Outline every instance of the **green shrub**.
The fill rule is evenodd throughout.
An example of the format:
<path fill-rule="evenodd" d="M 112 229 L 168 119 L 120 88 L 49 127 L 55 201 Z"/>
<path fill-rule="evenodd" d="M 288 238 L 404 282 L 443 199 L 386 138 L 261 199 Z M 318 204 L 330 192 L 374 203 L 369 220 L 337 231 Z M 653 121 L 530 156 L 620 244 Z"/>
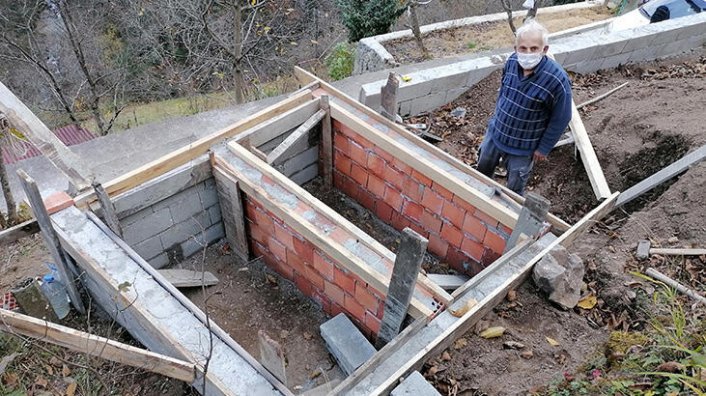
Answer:
<path fill-rule="evenodd" d="M 354 62 L 354 50 L 352 45 L 341 41 L 340 43 L 336 44 L 327 58 L 326 58 L 325 63 L 327 67 L 329 76 L 334 80 L 339 80 L 347 77 L 352 74 Z"/>
<path fill-rule="evenodd" d="M 349 41 L 354 42 L 358 41 L 362 38 L 387 33 L 406 8 L 400 0 L 336 0 L 336 3 L 340 10 L 343 24 L 349 30 Z"/>

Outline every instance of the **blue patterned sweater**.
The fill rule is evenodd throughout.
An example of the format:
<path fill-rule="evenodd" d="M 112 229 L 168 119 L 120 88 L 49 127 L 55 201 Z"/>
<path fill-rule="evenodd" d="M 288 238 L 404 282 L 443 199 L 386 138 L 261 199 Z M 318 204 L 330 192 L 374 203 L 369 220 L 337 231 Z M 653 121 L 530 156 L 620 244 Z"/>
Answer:
<path fill-rule="evenodd" d="M 489 123 L 489 131 L 496 145 L 505 152 L 515 155 L 531 155 L 535 150 L 547 156 L 566 128 L 571 118 L 571 84 L 567 74 L 559 64 L 545 56 L 530 76 L 524 77 L 523 72 L 517 61 L 516 53 L 508 58 L 503 71 L 502 82 L 494 114 Z"/>

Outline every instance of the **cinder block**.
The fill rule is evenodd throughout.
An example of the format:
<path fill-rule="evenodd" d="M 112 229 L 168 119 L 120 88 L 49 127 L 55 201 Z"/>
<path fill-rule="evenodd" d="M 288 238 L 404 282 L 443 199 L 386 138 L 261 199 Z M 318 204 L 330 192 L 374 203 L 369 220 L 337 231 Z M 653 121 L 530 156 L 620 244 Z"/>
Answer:
<path fill-rule="evenodd" d="M 163 253 L 153 258 L 147 260 L 150 265 L 155 268 L 158 269 L 162 268 L 169 264 L 169 259 L 167 253 Z"/>
<path fill-rule="evenodd" d="M 206 180 L 203 184 L 203 190 L 199 191 L 198 194 L 202 204 L 202 208 L 207 208 L 212 206 L 218 204 L 219 200 L 216 186 L 213 178 L 211 178 Z"/>
<path fill-rule="evenodd" d="M 222 223 L 222 215 L 220 207 L 220 205 L 213 205 L 206 210 L 209 214 L 210 219 L 210 223 L 213 225 L 220 223 Z"/>
<path fill-rule="evenodd" d="M 201 235 L 197 234 L 183 242 L 181 246 L 184 257 L 187 258 L 196 253 L 200 252 L 203 248 L 208 246 L 221 239 L 225 236 L 222 223 L 210 227 Z"/>
<path fill-rule="evenodd" d="M 405 396 L 409 395 L 420 396 L 442 396 L 418 371 L 414 371 L 409 375 L 395 388 L 394 388 L 390 394 L 392 396 Z"/>
<path fill-rule="evenodd" d="M 196 186 L 193 186 L 162 201 L 154 205 L 154 210 L 157 211 L 163 208 L 169 208 L 173 219 L 175 223 L 180 223 L 204 210 L 199 195 L 199 191 L 203 188 L 201 184 Z"/>
<path fill-rule="evenodd" d="M 622 53 L 616 55 L 605 58 L 601 65 L 600 69 L 611 69 L 621 65 L 627 64 L 628 61 L 632 53 Z"/>
<path fill-rule="evenodd" d="M 142 258 L 150 259 L 158 255 L 164 251 L 161 241 L 160 236 L 154 236 L 131 246 Z"/>
<path fill-rule="evenodd" d="M 162 245 L 167 249 L 176 244 L 179 244 L 187 240 L 192 236 L 203 233 L 209 227 L 210 219 L 208 213 L 204 211 L 180 223 L 174 225 L 168 228 L 160 234 Z"/>
<path fill-rule="evenodd" d="M 350 320 L 346 315 L 341 313 L 320 326 L 321 335 L 324 339 L 329 350 L 336 360 L 343 371 L 348 375 L 352 373 L 374 355 L 376 351 L 373 346 Z"/>
<path fill-rule="evenodd" d="M 138 243 L 163 232 L 171 227 L 174 223 L 168 208 L 165 208 L 157 212 L 148 212 L 143 217 L 138 212 L 136 221 L 126 222 L 123 225 L 123 236 L 125 241 L 130 245 Z"/>

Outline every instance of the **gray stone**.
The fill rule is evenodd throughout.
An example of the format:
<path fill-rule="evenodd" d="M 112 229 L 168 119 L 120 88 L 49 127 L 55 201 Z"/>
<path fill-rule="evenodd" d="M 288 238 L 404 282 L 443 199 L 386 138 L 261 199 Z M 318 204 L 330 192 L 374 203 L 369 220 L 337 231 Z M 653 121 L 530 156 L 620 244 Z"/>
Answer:
<path fill-rule="evenodd" d="M 320 326 L 321 335 L 324 339 L 329 350 L 336 360 L 343 371 L 348 375 L 352 373 L 374 355 L 376 351 L 372 344 L 368 341 L 354 324 L 348 318 L 345 314 L 341 313 Z"/>
<path fill-rule="evenodd" d="M 395 388 L 394 388 L 390 394 L 392 396 L 403 396 L 407 395 L 424 396 L 442 396 L 418 371 L 414 371 L 409 375 Z"/>
<path fill-rule="evenodd" d="M 549 300 L 558 304 L 566 309 L 570 309 L 576 306 L 580 298 L 581 292 L 581 287 L 585 270 L 582 260 L 577 255 L 571 254 L 563 247 L 559 246 L 546 255 L 540 262 L 536 264 L 533 270 L 533 278 L 538 287 L 549 295 Z"/>

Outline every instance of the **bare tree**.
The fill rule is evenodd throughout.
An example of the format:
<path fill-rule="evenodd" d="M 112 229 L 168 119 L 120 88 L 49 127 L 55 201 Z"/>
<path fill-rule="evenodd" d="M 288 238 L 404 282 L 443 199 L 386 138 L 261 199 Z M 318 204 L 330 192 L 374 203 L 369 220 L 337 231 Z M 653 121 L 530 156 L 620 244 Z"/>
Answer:
<path fill-rule="evenodd" d="M 508 23 L 513 34 L 513 35 L 516 34 L 516 28 L 513 21 L 512 9 L 507 0 L 500 0 L 503 8 L 506 12 L 507 13 Z"/>
<path fill-rule="evenodd" d="M 0 144 L 0 185 L 7 208 L 7 220 L 0 210 L 0 229 L 19 223 L 19 218 L 14 197 L 9 185 L 9 179 L 2 155 L 2 144 Z M 0 113 L 0 143 L 2 143 L 2 136 L 11 134 L 11 128 L 9 122 L 4 114 Z"/>
<path fill-rule="evenodd" d="M 423 58 L 428 59 L 431 57 L 423 42 L 419 23 L 417 13 L 417 7 L 420 5 L 425 5 L 429 4 L 433 0 L 430 0 L 423 2 L 416 0 L 410 0 L 408 3 L 410 19 L 413 33 L 416 42 L 419 49 L 422 54 Z"/>
<path fill-rule="evenodd" d="M 524 19 L 523 18 L 523 22 L 527 21 L 528 19 L 532 19 L 536 17 L 537 11 L 539 6 L 540 0 L 533 0 L 532 5 L 532 6 L 528 11 Z"/>

